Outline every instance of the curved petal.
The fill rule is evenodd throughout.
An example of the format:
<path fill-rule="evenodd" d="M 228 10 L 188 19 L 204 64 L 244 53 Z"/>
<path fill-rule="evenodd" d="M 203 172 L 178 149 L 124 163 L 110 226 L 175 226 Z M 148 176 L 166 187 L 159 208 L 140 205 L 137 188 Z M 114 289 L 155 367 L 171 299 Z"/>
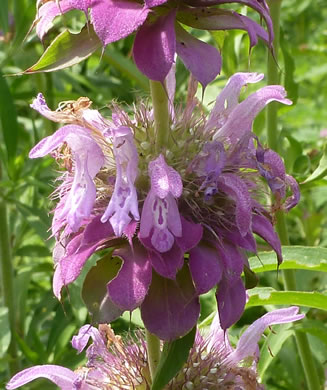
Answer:
<path fill-rule="evenodd" d="M 217 49 L 195 38 L 187 32 L 178 24 L 176 24 L 176 50 L 186 67 L 201 84 L 204 89 L 210 82 L 214 80 L 221 70 L 221 56 Z"/>
<path fill-rule="evenodd" d="M 235 203 L 235 214 L 236 224 L 240 232 L 243 237 L 250 231 L 251 224 L 252 204 L 251 197 L 248 190 L 247 185 L 237 176 L 233 174 L 225 173 L 218 178 L 218 188 L 223 191 L 233 199 Z"/>
<path fill-rule="evenodd" d="M 263 149 L 258 141 L 258 145 L 256 153 L 256 157 L 258 169 L 261 175 L 266 179 L 271 190 L 274 194 L 278 193 L 281 197 L 285 197 L 285 168 L 284 163 L 280 156 L 274 151 L 270 149 Z"/>
<path fill-rule="evenodd" d="M 215 248 L 204 243 L 201 243 L 194 248 L 190 250 L 189 265 L 192 277 L 196 290 L 198 294 L 203 294 L 207 292 L 212 288 L 218 284 L 221 279 L 223 271 L 223 267 L 221 261 Z"/>
<path fill-rule="evenodd" d="M 124 127 L 117 129 L 118 134 L 121 129 L 127 134 L 121 135 L 116 135 L 113 131 L 113 147 L 116 164 L 116 179 L 114 191 L 107 207 L 101 219 L 104 223 L 109 219 L 117 236 L 121 236 L 132 219 L 130 215 L 137 221 L 140 219 L 139 215 L 136 189 L 134 183 L 138 174 L 138 155 L 131 130 L 127 127 Z"/>
<path fill-rule="evenodd" d="M 140 306 L 148 291 L 151 282 L 152 274 L 152 270 L 148 252 L 139 245 L 134 246 L 133 250 L 129 245 L 114 251 L 113 255 L 119 257 L 123 260 L 123 264 L 117 276 L 111 281 L 107 285 L 109 295 L 113 302 L 122 309 L 131 311 Z"/>
<path fill-rule="evenodd" d="M 238 250 L 237 246 L 228 242 L 226 240 L 221 243 L 215 245 L 219 254 L 221 260 L 224 266 L 224 278 L 231 284 L 232 284 L 239 279 L 243 271 L 244 263 L 245 260 L 241 253 Z"/>
<path fill-rule="evenodd" d="M 145 23 L 136 34 L 133 49 L 133 53 L 135 62 L 140 71 L 146 75 L 149 79 L 163 82 L 168 74 L 172 66 L 176 49 L 175 26 L 175 19 L 176 11 L 172 10 L 168 15 L 159 17 L 154 23 Z"/>
<path fill-rule="evenodd" d="M 162 154 L 160 154 L 159 157 L 149 163 L 149 173 L 151 180 L 151 188 L 154 192 L 159 198 L 164 199 L 170 193 L 175 197 L 180 197 L 182 193 L 183 186 L 181 177 L 178 172 L 167 164 Z"/>
<path fill-rule="evenodd" d="M 219 316 L 222 329 L 225 330 L 233 324 L 238 321 L 243 313 L 246 301 L 246 294 L 244 285 L 240 277 L 235 283 L 231 284 L 224 278 L 219 284 L 218 292 L 216 294 L 217 299 Z"/>
<path fill-rule="evenodd" d="M 108 44 L 126 37 L 132 33 L 145 22 L 146 19 L 150 10 L 136 2 L 124 0 L 97 0 L 93 2 L 91 11 L 92 21 L 96 33 L 105 46 Z"/>
<path fill-rule="evenodd" d="M 69 226 L 72 232 L 77 232 L 84 220 L 90 217 L 96 197 L 96 189 L 93 180 L 105 161 L 103 152 L 97 142 L 93 139 L 89 130 L 83 127 L 76 125 L 68 125 L 57 130 L 54 134 L 43 139 L 30 151 L 29 158 L 34 158 L 41 157 L 51 152 L 60 146 L 63 142 L 67 143 L 72 153 L 72 159 L 75 163 L 74 170 L 74 177 L 73 182 L 68 194 L 63 201 L 59 203 L 55 211 L 54 220 L 57 222 L 53 225 L 59 229 L 66 222 Z"/>
<path fill-rule="evenodd" d="M 182 237 L 176 237 L 176 240 L 178 245 L 184 252 L 188 252 L 191 249 L 195 247 L 200 241 L 202 237 L 203 233 L 203 228 L 201 224 L 196 224 L 192 222 L 189 221 L 182 216 L 181 217 L 182 233 Z"/>
<path fill-rule="evenodd" d="M 183 266 L 184 260 L 184 253 L 176 243 L 172 245 L 171 249 L 163 253 L 159 253 L 153 246 L 150 238 L 140 238 L 142 244 L 148 248 L 151 263 L 156 272 L 166 278 L 175 279 L 177 271 Z"/>
<path fill-rule="evenodd" d="M 157 336 L 161 339 L 167 341 L 171 341 L 184 335 L 190 331 L 196 324 L 200 311 L 200 304 L 191 279 L 187 266 L 186 266 L 177 274 L 176 281 L 166 279 L 154 273 L 152 282 L 148 293 L 144 301 L 141 306 L 141 315 L 145 326 L 149 331 Z"/>
<path fill-rule="evenodd" d="M 286 178 L 285 183 L 289 186 L 292 192 L 292 195 L 285 200 L 284 207 L 286 211 L 288 211 L 292 208 L 296 206 L 300 200 L 300 195 L 301 197 L 299 186 L 297 182 L 292 176 L 288 175 L 286 175 L 285 180 Z"/>
<path fill-rule="evenodd" d="M 37 17 L 36 32 L 40 39 L 43 40 L 44 36 L 49 30 L 52 26 L 53 19 L 57 16 L 63 14 L 75 8 L 70 2 L 70 0 L 61 0 L 58 7 L 58 1 L 49 1 L 44 4 L 39 8 Z"/>
<path fill-rule="evenodd" d="M 232 144 L 243 138 L 246 134 L 250 132 L 252 128 L 252 124 L 257 114 L 270 102 L 275 101 L 288 105 L 293 104 L 290 100 L 285 98 L 286 92 L 284 88 L 278 85 L 270 85 L 260 89 L 252 94 L 234 108 L 224 125 L 218 130 L 214 136 L 214 140 L 218 137 L 228 137 Z"/>
<path fill-rule="evenodd" d="M 257 249 L 256 242 L 252 234 L 252 232 L 249 232 L 243 237 L 237 229 L 235 227 L 234 229 L 230 227 L 228 230 L 224 229 L 215 229 L 217 233 L 221 236 L 222 236 L 232 243 L 233 243 L 234 246 L 238 246 L 251 252 L 256 253 Z"/>
<path fill-rule="evenodd" d="M 267 25 L 269 36 L 269 42 L 272 43 L 274 35 L 273 30 L 273 24 L 269 12 L 269 8 L 262 1 L 254 0 L 184 0 L 186 4 L 196 7 L 203 7 L 223 4 L 232 3 L 236 3 L 245 5 L 252 8 L 256 11 L 262 16 L 265 21 Z"/>
<path fill-rule="evenodd" d="M 163 4 L 167 2 L 169 0 L 145 0 L 145 2 L 146 6 L 150 8 L 158 6 Z"/>
<path fill-rule="evenodd" d="M 15 389 L 24 385 L 36 379 L 40 378 L 44 378 L 48 379 L 61 388 L 61 390 L 71 390 L 74 386 L 74 381 L 78 379 L 78 375 L 69 369 L 60 366 L 54 365 L 41 365 L 28 368 L 18 373 L 7 383 L 6 388 L 8 390 Z"/>
<path fill-rule="evenodd" d="M 278 264 L 281 264 L 283 260 L 280 240 L 278 236 L 274 230 L 273 226 L 269 220 L 265 217 L 261 215 L 252 215 L 252 231 L 257 234 L 267 242 L 273 249 L 276 253 L 278 261 Z"/>
<path fill-rule="evenodd" d="M 223 126 L 231 112 L 232 112 L 239 103 L 239 97 L 242 87 L 250 83 L 256 83 L 263 79 L 264 75 L 255 73 L 236 73 L 232 76 L 231 76 L 226 85 L 218 96 L 216 100 L 215 104 L 209 116 L 206 126 L 206 131 L 215 127 L 219 128 Z"/>
<path fill-rule="evenodd" d="M 103 346 L 104 348 L 106 347 L 104 342 L 100 334 L 98 329 L 89 324 L 86 324 L 79 329 L 79 331 L 78 335 L 73 336 L 72 341 L 72 346 L 80 353 L 83 351 L 88 343 L 89 339 L 92 338 L 93 342 L 97 342 L 98 344 Z M 101 355 L 101 353 L 98 354 Z"/>
<path fill-rule="evenodd" d="M 69 1 L 71 5 L 74 9 L 78 9 L 84 11 L 87 15 L 88 8 L 90 8 L 93 0 L 69 0 Z"/>
<path fill-rule="evenodd" d="M 77 279 L 81 272 L 84 265 L 87 260 L 104 241 L 112 239 L 114 235 L 113 229 L 110 224 L 102 224 L 99 217 L 95 217 L 87 226 L 84 232 L 76 238 L 79 244 L 78 246 L 74 245 L 74 252 L 70 251 L 66 252 L 65 256 L 58 261 L 56 267 L 53 280 L 53 288 L 55 296 L 59 299 L 61 298 L 61 291 L 62 287 L 67 285 Z"/>
<path fill-rule="evenodd" d="M 293 307 L 276 310 L 270 312 L 264 315 L 248 327 L 241 337 L 234 352 L 228 357 L 228 361 L 232 362 L 236 364 L 242 360 L 248 357 L 256 357 L 258 344 L 259 340 L 266 328 L 272 325 L 277 324 L 281 324 L 288 323 L 300 320 L 304 318 L 305 314 L 298 314 L 299 308 L 294 306 Z"/>

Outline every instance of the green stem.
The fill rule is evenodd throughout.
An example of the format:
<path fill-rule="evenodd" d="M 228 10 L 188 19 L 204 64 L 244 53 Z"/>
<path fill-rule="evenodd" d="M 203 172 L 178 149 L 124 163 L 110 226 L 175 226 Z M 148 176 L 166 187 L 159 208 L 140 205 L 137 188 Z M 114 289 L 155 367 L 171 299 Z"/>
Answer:
<path fill-rule="evenodd" d="M 155 128 L 156 146 L 156 151 L 158 154 L 162 152 L 163 149 L 167 147 L 169 139 L 169 117 L 168 96 L 163 86 L 160 82 L 150 80 L 150 88 L 151 94 L 154 113 Z"/>
<path fill-rule="evenodd" d="M 296 343 L 297 347 L 303 367 L 307 384 L 308 390 L 317 390 L 321 388 L 317 371 L 306 334 L 296 330 L 295 335 Z M 269 50 L 268 56 L 268 68 L 267 72 L 268 84 L 279 84 L 279 70 L 276 62 L 278 58 L 280 31 L 280 13 L 282 0 L 270 0 L 269 2 L 270 12 L 274 27 L 274 47 L 275 59 Z M 267 132 L 268 146 L 278 152 L 277 114 L 278 106 L 278 102 L 272 102 L 267 109 Z M 289 245 L 289 238 L 284 214 L 282 212 L 278 212 L 276 216 L 277 220 L 277 229 L 282 245 Z M 284 286 L 288 291 L 297 291 L 296 287 L 295 270 L 283 270 Z"/>
<path fill-rule="evenodd" d="M 5 201 L 0 198 L 0 219 L 1 223 L 0 234 L 0 257 L 2 292 L 4 304 L 8 309 L 9 321 L 11 333 L 11 341 L 8 350 L 10 356 L 9 365 L 10 377 L 19 370 L 19 366 L 17 356 L 17 345 L 15 340 L 16 326 L 16 309 L 14 287 L 14 276 L 12 259 L 10 238 L 7 211 L 7 207 Z M 0 166 L 0 181 L 2 178 L 1 164 Z"/>
<path fill-rule="evenodd" d="M 154 335 L 147 330 L 145 330 L 146 339 L 147 347 L 148 360 L 151 378 L 152 382 L 155 375 L 156 370 L 160 359 L 160 340 Z"/>
<path fill-rule="evenodd" d="M 268 85 L 272 85 L 279 84 L 280 77 L 279 76 L 279 71 L 277 63 L 278 57 L 279 46 L 280 36 L 280 12 L 281 4 L 282 0 L 270 0 L 269 3 L 270 12 L 273 23 L 274 31 L 274 40 L 273 44 L 274 50 L 274 55 L 272 55 L 271 50 L 268 50 L 268 59 L 267 64 L 268 68 L 267 75 L 267 81 Z M 278 102 L 272 102 L 268 105 L 267 112 L 267 134 L 268 144 L 270 148 L 276 151 L 278 150 L 277 120 Z"/>

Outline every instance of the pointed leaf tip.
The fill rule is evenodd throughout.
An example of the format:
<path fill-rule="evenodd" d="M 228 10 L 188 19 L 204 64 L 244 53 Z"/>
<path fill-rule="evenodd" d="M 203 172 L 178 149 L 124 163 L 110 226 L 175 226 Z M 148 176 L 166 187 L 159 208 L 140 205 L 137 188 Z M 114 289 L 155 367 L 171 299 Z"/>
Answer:
<path fill-rule="evenodd" d="M 76 64 L 84 60 L 99 48 L 102 44 L 91 26 L 85 26 L 80 33 L 76 34 L 71 33 L 67 30 L 58 35 L 45 51 L 37 63 L 23 72 L 21 74 L 28 74 L 44 72 L 51 72 L 66 68 Z"/>

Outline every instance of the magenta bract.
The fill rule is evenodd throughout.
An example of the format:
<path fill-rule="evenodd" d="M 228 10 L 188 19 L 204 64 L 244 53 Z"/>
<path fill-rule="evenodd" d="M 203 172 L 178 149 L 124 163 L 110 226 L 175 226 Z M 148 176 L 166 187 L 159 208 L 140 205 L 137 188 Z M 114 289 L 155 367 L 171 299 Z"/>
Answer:
<path fill-rule="evenodd" d="M 214 80 L 221 70 L 221 56 L 219 51 L 214 47 L 190 35 L 179 23 L 203 30 L 222 30 L 239 29 L 246 30 L 249 35 L 251 48 L 258 43 L 258 37 L 270 46 L 273 38 L 273 30 L 268 7 L 264 2 L 239 0 L 232 2 L 246 5 L 255 9 L 266 22 L 268 33 L 258 24 L 246 16 L 242 15 L 230 10 L 213 8 L 217 4 L 229 3 L 231 1 L 183 1 L 177 5 L 173 0 L 158 0 L 152 1 L 146 0 L 144 4 L 128 0 L 50 0 L 37 2 L 38 11 L 35 21 L 37 34 L 42 39 L 51 27 L 54 18 L 73 9 L 77 9 L 84 12 L 104 46 L 124 38 L 133 33 L 136 33 L 133 51 L 135 62 L 139 69 L 150 79 L 163 82 L 175 62 L 175 53 L 179 56 L 191 73 L 205 88 L 208 83 Z"/>

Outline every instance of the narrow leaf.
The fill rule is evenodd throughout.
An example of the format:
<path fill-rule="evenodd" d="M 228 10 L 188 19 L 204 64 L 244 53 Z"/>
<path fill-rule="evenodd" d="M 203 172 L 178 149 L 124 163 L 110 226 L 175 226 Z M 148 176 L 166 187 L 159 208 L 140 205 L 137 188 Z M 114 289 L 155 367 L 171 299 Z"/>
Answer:
<path fill-rule="evenodd" d="M 165 343 L 163 349 L 157 370 L 152 385 L 151 390 L 159 390 L 163 389 L 165 385 L 169 383 L 170 380 L 174 378 L 177 373 L 181 370 L 188 358 L 190 349 L 193 347 L 196 331 L 196 326 L 190 332 L 183 337 L 172 342 Z"/>
<path fill-rule="evenodd" d="M 6 307 L 0 307 L 0 356 L 3 356 L 6 352 L 9 346 L 11 340 L 11 336 L 9 324 L 8 313 L 8 308 Z"/>
<path fill-rule="evenodd" d="M 2 128 L 3 136 L 7 152 L 8 161 L 12 163 L 16 153 L 18 135 L 19 131 L 19 127 L 17 119 L 17 115 L 13 99 L 8 85 L 6 80 L 0 72 L 0 127 Z"/>
<path fill-rule="evenodd" d="M 81 33 L 75 34 L 71 33 L 67 30 L 58 35 L 46 50 L 37 63 L 23 72 L 26 74 L 44 72 L 50 72 L 66 68 L 76 64 L 84 60 L 92 54 L 97 49 L 103 45 L 95 33 L 91 26 L 82 28 Z"/>
<path fill-rule="evenodd" d="M 298 269 L 327 272 L 327 248 L 315 247 L 289 246 L 283 246 L 282 250 L 283 256 L 283 262 L 280 267 L 280 269 Z M 262 252 L 258 254 L 258 257 L 253 257 L 249 259 L 250 269 L 256 273 L 270 271 L 277 271 L 276 263 L 275 252 Z"/>
<path fill-rule="evenodd" d="M 292 324 L 284 324 L 282 325 L 278 325 L 274 326 L 274 332 L 270 332 L 263 345 L 260 351 L 260 357 L 258 365 L 258 371 L 261 379 L 263 379 L 265 373 L 272 362 L 282 347 L 284 343 L 290 336 L 294 334 L 294 332 L 291 328 Z"/>
<path fill-rule="evenodd" d="M 265 288 L 255 288 L 251 290 L 248 290 L 249 300 L 246 305 L 247 309 L 249 307 L 265 305 L 295 305 L 309 307 L 323 310 L 327 310 L 327 295 L 322 293 L 314 292 L 292 291 L 277 291 L 271 288 L 263 287 Z"/>
<path fill-rule="evenodd" d="M 318 166 L 310 176 L 303 182 L 300 184 L 307 184 L 320 179 L 327 175 L 327 146 L 325 146 L 324 149 L 323 154 Z"/>
<path fill-rule="evenodd" d="M 0 13 L 0 27 L 3 31 L 1 32 L 6 33 L 7 33 L 9 28 L 8 17 L 8 0 L 1 0 Z"/>

